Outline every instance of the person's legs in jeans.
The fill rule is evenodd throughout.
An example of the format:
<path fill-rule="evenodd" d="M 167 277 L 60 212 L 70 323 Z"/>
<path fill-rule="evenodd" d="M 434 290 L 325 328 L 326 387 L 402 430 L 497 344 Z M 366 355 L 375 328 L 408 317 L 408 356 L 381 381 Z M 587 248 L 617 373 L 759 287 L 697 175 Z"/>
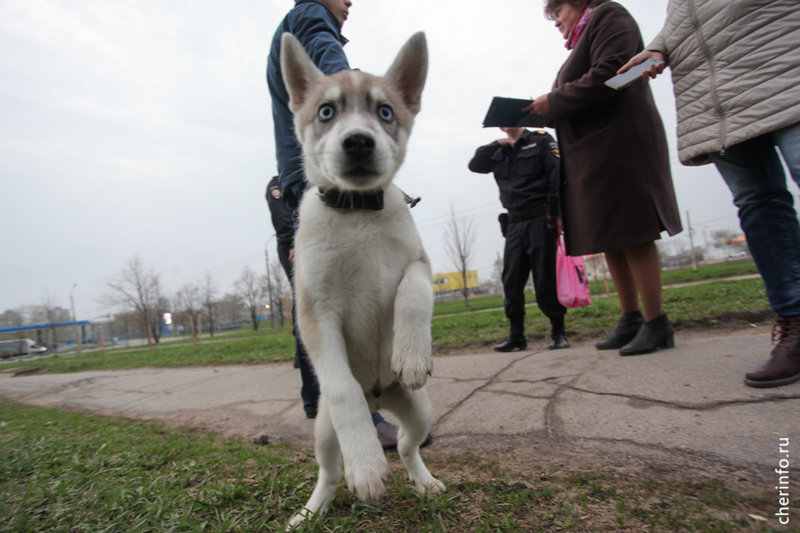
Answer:
<path fill-rule="evenodd" d="M 791 126 L 778 130 L 772 132 L 771 135 L 780 151 L 794 181 L 800 186 L 800 122 Z"/>
<path fill-rule="evenodd" d="M 779 337 L 768 361 L 745 375 L 745 384 L 755 387 L 775 387 L 789 384 L 800 380 L 800 226 L 793 204 L 793 198 L 787 187 L 785 175 L 775 145 L 780 149 L 795 181 L 800 183 L 800 126 L 796 125 L 729 147 L 724 154 L 709 154 L 734 195 L 734 203 L 739 209 L 740 222 L 757 266 L 763 278 L 771 306 L 779 316 L 775 327 Z"/>
<path fill-rule="evenodd" d="M 786 317 L 800 316 L 800 226 L 793 204 L 793 198 L 787 187 L 785 174 L 771 136 L 765 135 L 728 148 L 723 156 L 717 153 L 709 154 L 733 193 L 734 203 L 738 208 L 741 227 L 745 234 L 751 252 L 764 281 L 771 306 L 779 316 Z"/>

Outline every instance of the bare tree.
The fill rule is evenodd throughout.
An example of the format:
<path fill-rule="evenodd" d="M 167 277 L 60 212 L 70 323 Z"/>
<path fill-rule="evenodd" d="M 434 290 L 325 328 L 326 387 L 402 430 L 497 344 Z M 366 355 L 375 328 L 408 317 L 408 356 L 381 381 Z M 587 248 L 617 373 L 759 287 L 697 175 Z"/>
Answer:
<path fill-rule="evenodd" d="M 181 311 L 184 316 L 183 319 L 184 327 L 190 319 L 192 324 L 198 325 L 198 315 L 202 308 L 201 288 L 196 285 L 185 284 L 176 292 L 175 299 L 175 311 Z"/>
<path fill-rule="evenodd" d="M 227 322 L 232 323 L 240 322 L 242 319 L 244 304 L 241 297 L 235 293 L 226 293 L 215 305 L 217 318 L 218 317 L 221 323 Z"/>
<path fill-rule="evenodd" d="M 492 277 L 492 282 L 502 286 L 503 281 L 503 268 L 504 262 L 498 251 L 497 257 L 494 262 L 493 266 Z"/>
<path fill-rule="evenodd" d="M 285 323 L 285 316 L 286 312 L 285 305 L 285 295 L 291 294 L 291 287 L 283 269 L 279 261 L 275 260 L 272 264 L 270 270 L 273 301 L 271 305 L 273 306 L 272 312 L 277 313 L 280 318 L 280 326 L 283 327 Z"/>
<path fill-rule="evenodd" d="M 250 318 L 254 331 L 258 330 L 258 313 L 263 306 L 266 284 L 265 275 L 259 276 L 247 265 L 242 272 L 241 276 L 235 283 L 235 288 L 237 293 L 242 299 L 249 312 Z"/>
<path fill-rule="evenodd" d="M 216 283 L 209 272 L 206 272 L 203 280 L 201 283 L 202 303 L 208 315 L 209 321 L 209 330 L 212 337 L 214 336 L 214 329 L 216 314 L 217 299 L 218 287 Z"/>
<path fill-rule="evenodd" d="M 13 310 L 6 310 L 0 317 L 0 326 L 5 327 L 17 327 L 21 326 L 25 324 L 25 312 L 24 308 L 20 308 Z"/>
<path fill-rule="evenodd" d="M 159 342 L 161 333 L 161 317 L 160 313 L 161 297 L 160 278 L 153 268 L 145 266 L 138 256 L 128 259 L 118 277 L 106 281 L 109 292 L 101 299 L 104 304 L 123 309 L 134 310 L 138 315 L 145 328 L 149 324 L 155 342 Z"/>
<path fill-rule="evenodd" d="M 660 239 L 655 241 L 660 258 L 664 258 L 673 255 L 672 253 L 673 247 L 671 243 L 666 240 Z"/>
<path fill-rule="evenodd" d="M 59 331 L 55 324 L 61 322 L 66 322 L 70 320 L 68 311 L 56 305 L 54 295 L 46 288 L 40 305 L 31 307 L 31 317 L 35 323 L 48 323 L 50 326 L 47 330 L 49 340 L 47 341 L 54 346 L 56 355 L 58 352 L 58 347 L 59 343 L 58 336 Z"/>
<path fill-rule="evenodd" d="M 457 271 L 461 273 L 461 290 L 466 307 L 468 302 L 469 291 L 467 281 L 467 274 L 469 263 L 474 252 L 476 238 L 476 234 L 473 219 L 465 217 L 458 218 L 451 205 L 450 216 L 445 231 L 445 245 L 447 253 Z"/>

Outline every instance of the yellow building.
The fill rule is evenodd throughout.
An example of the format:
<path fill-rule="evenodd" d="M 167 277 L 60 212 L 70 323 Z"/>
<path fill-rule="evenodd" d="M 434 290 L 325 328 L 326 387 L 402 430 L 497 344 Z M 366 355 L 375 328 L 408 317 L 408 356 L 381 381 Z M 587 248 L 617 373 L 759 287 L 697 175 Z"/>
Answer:
<path fill-rule="evenodd" d="M 452 273 L 436 274 L 433 277 L 434 292 L 443 292 L 461 290 L 464 286 L 464 280 L 462 272 L 450 272 Z M 479 285 L 477 271 L 467 271 L 466 274 L 467 288 L 477 288 Z"/>

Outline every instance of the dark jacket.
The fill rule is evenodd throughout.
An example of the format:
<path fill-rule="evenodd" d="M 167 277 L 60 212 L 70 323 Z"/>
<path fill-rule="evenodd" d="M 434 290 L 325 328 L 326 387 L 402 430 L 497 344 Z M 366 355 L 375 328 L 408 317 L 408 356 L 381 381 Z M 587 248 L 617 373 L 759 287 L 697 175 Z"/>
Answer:
<path fill-rule="evenodd" d="M 274 124 L 277 162 L 281 191 L 289 203 L 295 207 L 302 193 L 304 178 L 302 166 L 302 151 L 294 133 L 293 116 L 289 108 L 289 96 L 283 80 L 280 62 L 281 38 L 283 33 L 290 33 L 297 37 L 315 64 L 326 76 L 349 67 L 343 48 L 346 41 L 341 34 L 341 25 L 332 13 L 316 0 L 296 0 L 296 5 L 285 17 L 274 34 L 268 60 L 266 78 L 272 100 L 273 120 Z"/>
<path fill-rule="evenodd" d="M 559 73 L 548 101 L 556 123 L 556 131 L 561 152 L 561 207 L 567 253 L 574 256 L 616 250 L 650 242 L 659 238 L 661 230 L 673 235 L 682 229 L 670 171 L 668 146 L 662 122 L 649 87 L 641 82 L 616 92 L 603 84 L 629 59 L 644 48 L 638 25 L 625 8 L 613 1 L 598 7 Z"/>
<path fill-rule="evenodd" d="M 277 239 L 279 246 L 284 246 L 290 249 L 293 248 L 294 237 L 295 233 L 292 215 L 292 211 L 283 199 L 280 190 L 277 175 L 268 183 L 266 194 L 266 198 L 271 215 L 272 224 L 275 230 Z"/>
<path fill-rule="evenodd" d="M 468 166 L 471 171 L 478 173 L 493 173 L 500 192 L 500 200 L 504 208 L 510 211 L 521 211 L 530 209 L 536 206 L 549 203 L 554 204 L 558 193 L 559 155 L 558 146 L 552 136 L 543 130 L 533 132 L 525 129 L 513 147 L 502 145 L 497 141 L 478 148 Z"/>

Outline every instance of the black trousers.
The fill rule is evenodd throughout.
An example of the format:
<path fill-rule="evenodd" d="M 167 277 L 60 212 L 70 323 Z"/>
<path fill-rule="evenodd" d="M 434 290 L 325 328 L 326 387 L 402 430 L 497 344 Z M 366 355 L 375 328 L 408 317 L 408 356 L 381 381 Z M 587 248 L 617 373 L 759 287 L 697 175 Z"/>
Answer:
<path fill-rule="evenodd" d="M 503 283 L 506 315 L 511 321 L 513 331 L 515 327 L 521 327 L 524 321 L 525 311 L 524 289 L 530 273 L 532 272 L 536 301 L 541 311 L 551 320 L 561 318 L 565 315 L 566 309 L 558 300 L 556 278 L 557 231 L 547 227 L 547 220 L 545 214 L 519 222 L 510 222 L 507 227 L 503 269 Z"/>

